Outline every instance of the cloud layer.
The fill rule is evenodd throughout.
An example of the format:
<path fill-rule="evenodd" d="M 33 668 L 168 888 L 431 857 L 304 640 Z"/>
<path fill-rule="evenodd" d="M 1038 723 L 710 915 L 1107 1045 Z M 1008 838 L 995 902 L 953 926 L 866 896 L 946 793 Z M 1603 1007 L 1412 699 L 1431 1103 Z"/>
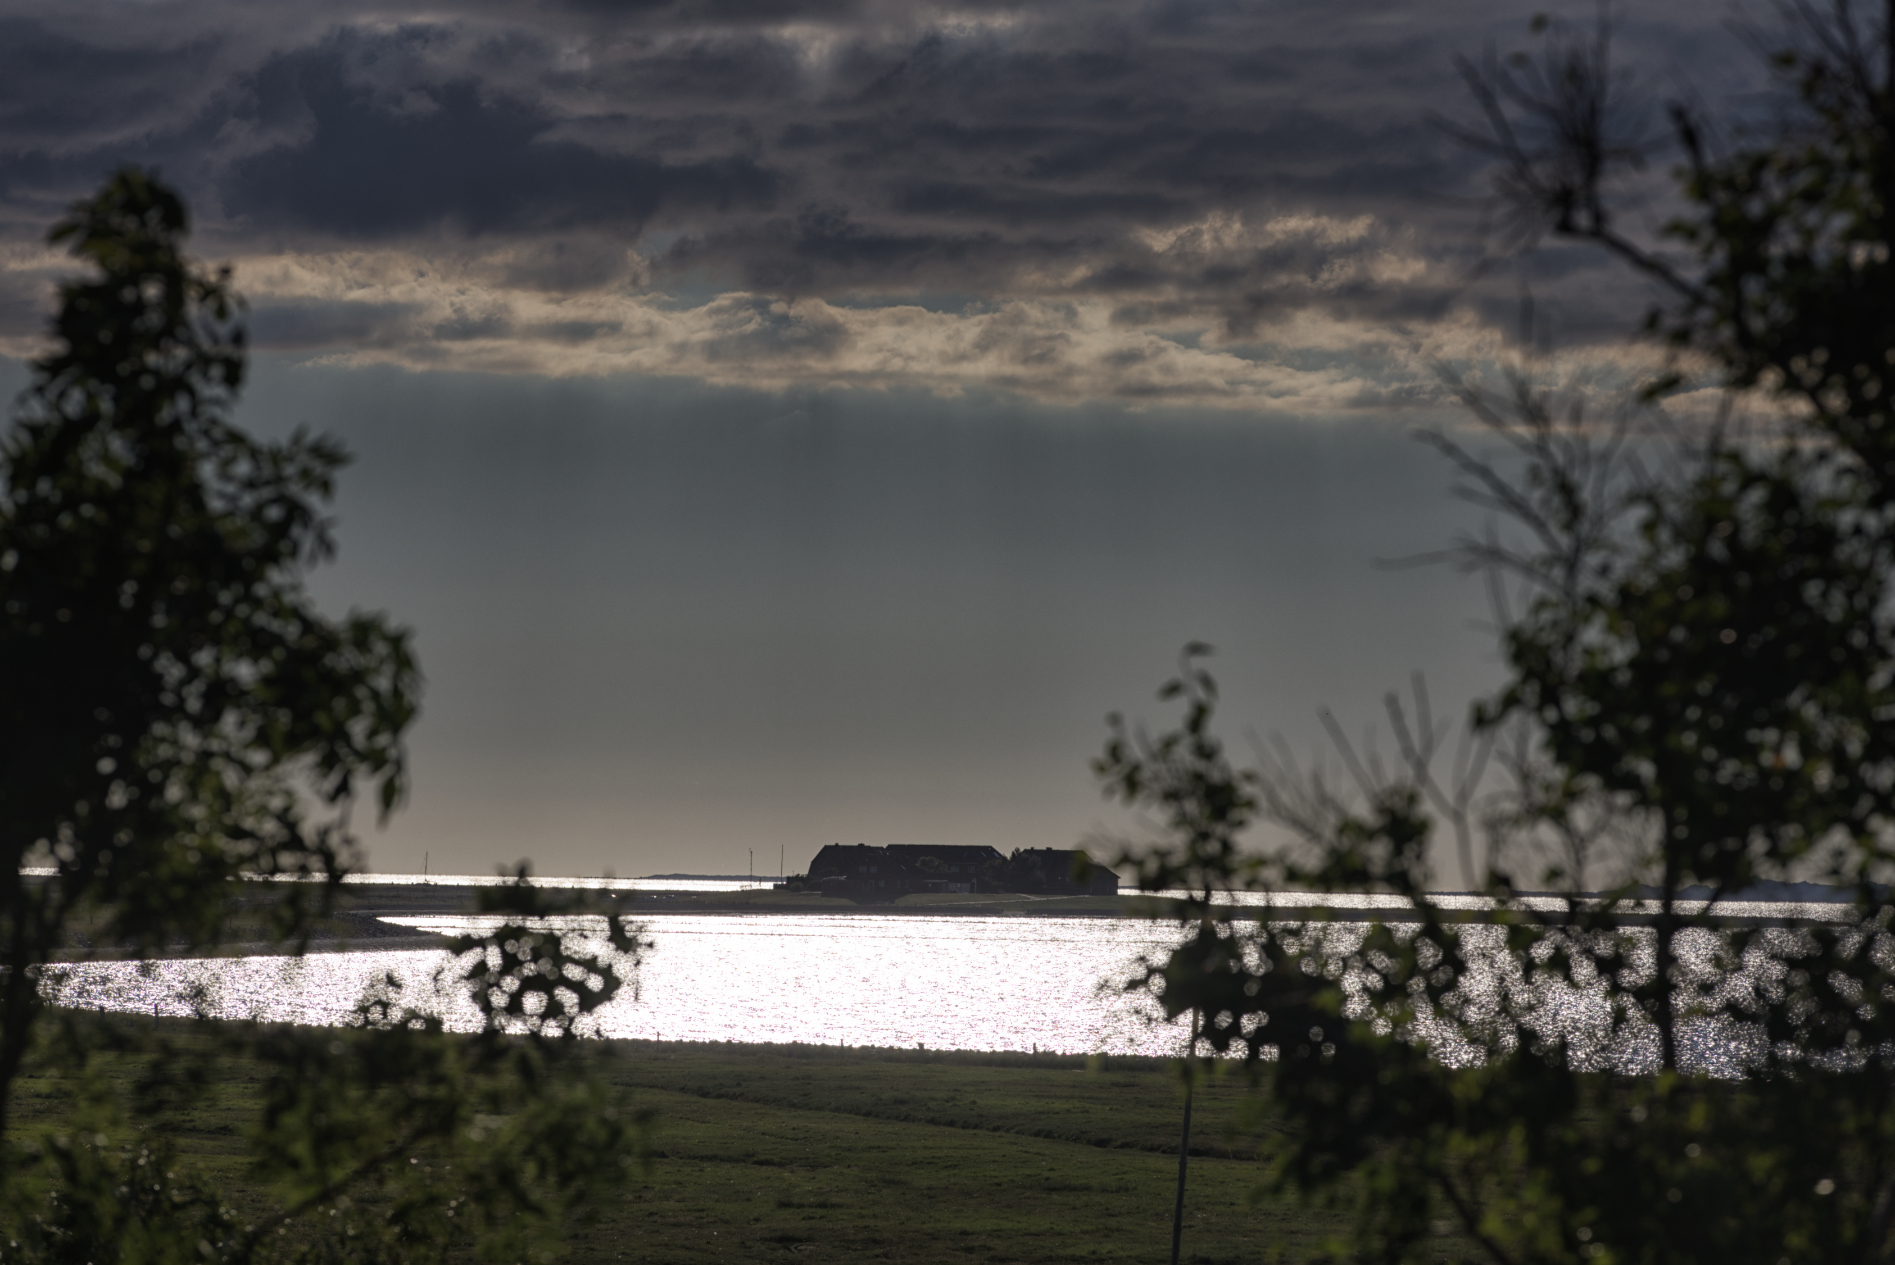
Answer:
<path fill-rule="evenodd" d="M 1001 386 L 1049 400 L 1142 399 L 1321 412 L 1376 406 L 1427 390 L 1429 358 L 1494 345 L 1500 309 L 1466 283 L 1475 245 L 1466 208 L 1430 195 L 1478 194 L 1481 164 L 1426 120 L 1429 110 L 1465 114 L 1451 56 L 1524 39 L 1525 12 L 1502 4 L 1247 4 L 1200 0 L 1019 4 L 613 3 L 300 6 L 294 13 L 215 0 L 130 6 L 83 1 L 0 16 L 0 337 L 15 354 L 31 347 L 58 264 L 35 244 L 57 211 L 121 162 L 154 163 L 185 188 L 200 213 L 200 252 L 236 263 L 261 346 L 340 360 L 550 374 L 654 373 L 747 385 Z M 1631 324 L 1637 292 L 1577 255 L 1543 281 L 1561 294 L 1578 338 Z M 1631 63 L 1718 77 L 1701 18 L 1682 5 L 1621 32 Z"/>

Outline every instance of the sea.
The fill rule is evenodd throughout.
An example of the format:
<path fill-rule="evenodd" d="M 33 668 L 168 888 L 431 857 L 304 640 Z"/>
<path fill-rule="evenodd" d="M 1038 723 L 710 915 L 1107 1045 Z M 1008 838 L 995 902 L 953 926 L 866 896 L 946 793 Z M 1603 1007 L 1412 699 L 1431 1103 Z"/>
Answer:
<path fill-rule="evenodd" d="M 632 985 L 595 1015 L 599 1036 L 667 1041 L 788 1042 L 850 1046 L 1172 1056 L 1183 1053 L 1188 1034 L 1183 1022 L 1167 1020 L 1150 992 L 1130 985 L 1144 960 L 1162 959 L 1182 934 L 1174 924 L 1127 918 L 841 913 L 658 914 L 645 920 L 649 942 Z M 406 1004 L 440 1017 L 450 1029 L 472 1029 L 479 1017 L 465 993 L 450 984 L 452 956 L 442 949 L 364 949 L 349 951 L 132 962 L 79 962 L 49 971 L 44 988 L 58 1005 L 109 1011 L 327 1025 L 347 1023 L 370 985 L 393 975 Z M 1657 1066 L 1657 1034 L 1614 1015 L 1602 984 L 1539 990 L 1534 1023 L 1540 1032 L 1568 1039 L 1584 1061 L 1631 1073 Z M 1695 1069 L 1734 1075 L 1755 1052 L 1753 1036 L 1695 1023 L 1684 1031 L 1683 1062 Z M 754 884 L 734 880 L 565 880 L 566 885 L 653 892 L 737 890 Z M 1842 912 L 1835 906 L 1755 902 L 1720 906 L 1719 912 L 1748 917 L 1832 918 Z M 386 917 L 394 927 L 453 935 L 485 929 L 478 916 Z M 1524 985 L 1502 969 L 1468 982 L 1475 1010 Z M 1427 1032 L 1439 1058 L 1470 1063 L 1481 1053 L 1443 1028 Z M 1721 978 L 1717 988 L 1751 988 L 1780 966 L 1763 958 Z M 1685 958 L 1707 971 L 1717 944 L 1708 931 L 1685 941 Z M 1372 916 L 1384 897 L 1325 898 L 1326 903 Z M 1363 934 L 1359 921 L 1331 923 L 1322 933 L 1344 939 Z M 1494 929 L 1470 926 L 1461 933 L 1475 949 Z M 396 875 L 362 881 L 414 882 L 420 877 Z M 1793 952 L 1795 931 L 1785 928 L 1782 949 Z M 429 876 L 435 883 L 460 884 L 460 878 Z"/>

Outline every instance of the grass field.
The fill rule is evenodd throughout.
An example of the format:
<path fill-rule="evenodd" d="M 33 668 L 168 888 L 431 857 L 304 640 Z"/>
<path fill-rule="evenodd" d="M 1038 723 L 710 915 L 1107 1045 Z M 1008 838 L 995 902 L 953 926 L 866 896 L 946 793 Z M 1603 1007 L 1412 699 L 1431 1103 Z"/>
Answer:
<path fill-rule="evenodd" d="M 648 1045 L 629 1050 L 617 1078 L 660 1112 L 659 1161 L 615 1221 L 647 1254 L 625 1247 L 623 1260 L 733 1260 L 785 1251 L 817 1260 L 976 1261 L 1164 1260 L 1168 1251 L 1180 1102 L 1176 1080 L 1157 1060 L 1123 1060 L 1090 1070 L 1083 1060 L 772 1047 Z M 1257 1261 L 1279 1249 L 1299 1259 L 1313 1244 L 1306 1217 L 1249 1201 L 1258 1168 L 1219 1136 L 1234 1114 L 1234 1088 L 1217 1085 L 1201 1096 L 1187 1212 L 1187 1258 L 1205 1261 Z"/>
<path fill-rule="evenodd" d="M 613 1042 L 609 1076 L 633 1103 L 657 1111 L 654 1163 L 569 1241 L 567 1259 L 583 1262 L 693 1262 L 766 1260 L 948 1262 L 1160 1261 L 1167 1260 L 1181 1100 L 1175 1074 L 1160 1060 L 860 1049 Z M 1241 1092 L 1237 1084 L 1213 1083 L 1199 1092 L 1186 1217 L 1185 1258 L 1199 1263 L 1307 1259 L 1335 1215 L 1254 1197 L 1259 1168 L 1231 1129 Z M 215 1097 L 156 1126 L 173 1138 L 185 1159 L 246 1202 L 243 1141 L 261 1071 L 236 1061 L 220 1070 Z M 58 1120 L 64 1098 L 58 1081 L 43 1074 L 18 1086 L 16 1126 L 32 1132 Z M 164 1021 L 188 1043 L 191 1024 Z"/>

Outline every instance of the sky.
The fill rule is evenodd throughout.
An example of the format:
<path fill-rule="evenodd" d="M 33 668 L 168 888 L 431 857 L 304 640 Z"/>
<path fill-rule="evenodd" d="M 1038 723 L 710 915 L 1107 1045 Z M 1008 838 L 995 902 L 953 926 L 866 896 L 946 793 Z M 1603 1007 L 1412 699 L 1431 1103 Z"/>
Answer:
<path fill-rule="evenodd" d="M 1187 640 L 1212 643 L 1232 742 L 1283 740 L 1321 759 L 1320 707 L 1371 743 L 1385 693 L 1424 673 L 1438 713 L 1453 719 L 1501 678 L 1480 583 L 1447 567 L 1386 567 L 1483 529 L 1417 427 L 1482 441 L 1441 380 L 1442 367 L 1490 379 L 1515 355 L 1521 294 L 1530 292 L 1553 378 L 1615 382 L 1651 356 L 1629 338 L 1652 295 L 1595 251 L 1554 243 L 1508 258 L 1483 226 L 1490 167 L 1438 121 L 1478 122 L 1455 59 L 1536 48 L 1522 4 L 1189 0 L 956 4 L 774 0 L 258 5 L 235 0 L 0 2 L 0 389 L 23 387 L 67 261 L 43 243 L 60 211 L 125 162 L 154 166 L 190 200 L 197 257 L 232 266 L 256 354 L 238 421 L 266 435 L 304 424 L 342 437 L 355 455 L 335 502 L 341 557 L 310 580 L 326 609 L 377 608 L 414 631 L 427 683 L 409 804 L 384 830 L 363 822 L 372 869 L 478 873 L 526 857 L 547 874 L 796 871 L 830 841 L 1061 847 L 1138 828 L 1101 797 L 1088 769 L 1114 710 L 1165 723 L 1155 692 Z M 1720 114 L 1763 103 L 1738 8 L 1667 2 L 1615 18 L 1625 129 L 1659 135 L 1649 104 L 1682 97 Z M 1627 196 L 1635 233 L 1666 215 L 1662 158 Z"/>

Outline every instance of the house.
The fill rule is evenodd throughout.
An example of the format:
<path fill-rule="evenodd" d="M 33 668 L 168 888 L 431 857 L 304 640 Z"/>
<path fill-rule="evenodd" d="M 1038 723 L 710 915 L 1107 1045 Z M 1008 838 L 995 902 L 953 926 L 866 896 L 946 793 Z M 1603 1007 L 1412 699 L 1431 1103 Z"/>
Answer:
<path fill-rule="evenodd" d="M 1117 895 L 1120 883 L 1117 873 L 1094 861 L 1082 850 L 1040 848 L 1015 850 L 1009 861 L 1013 890 L 1058 895 Z"/>
<path fill-rule="evenodd" d="M 1005 858 L 994 848 L 982 845 L 888 845 L 884 850 L 906 868 L 919 885 L 910 890 L 949 893 L 969 893 L 1004 890 L 1004 886 L 996 883 L 996 867 L 1005 865 Z"/>
<path fill-rule="evenodd" d="M 1116 873 L 1087 859 L 1085 880 L 1074 878 L 1076 861 L 1085 854 L 1069 849 L 1017 849 L 1010 858 L 986 845 L 830 845 L 821 849 L 810 864 L 805 882 L 825 894 L 877 902 L 915 893 L 965 893 L 1020 892 L 1055 895 L 1116 894 L 1120 882 Z"/>
<path fill-rule="evenodd" d="M 893 900 L 903 895 L 920 892 L 963 893 L 998 890 L 992 883 L 982 883 L 983 874 L 1005 864 L 1005 857 L 992 847 L 957 845 L 892 845 L 884 847 L 832 844 L 820 850 L 809 866 L 807 882 L 830 894 L 870 900 Z"/>
<path fill-rule="evenodd" d="M 851 845 L 832 844 L 822 848 L 810 863 L 806 882 L 819 887 L 823 894 L 873 900 L 893 900 L 911 891 L 907 870 L 889 855 L 887 849 L 863 844 Z"/>

